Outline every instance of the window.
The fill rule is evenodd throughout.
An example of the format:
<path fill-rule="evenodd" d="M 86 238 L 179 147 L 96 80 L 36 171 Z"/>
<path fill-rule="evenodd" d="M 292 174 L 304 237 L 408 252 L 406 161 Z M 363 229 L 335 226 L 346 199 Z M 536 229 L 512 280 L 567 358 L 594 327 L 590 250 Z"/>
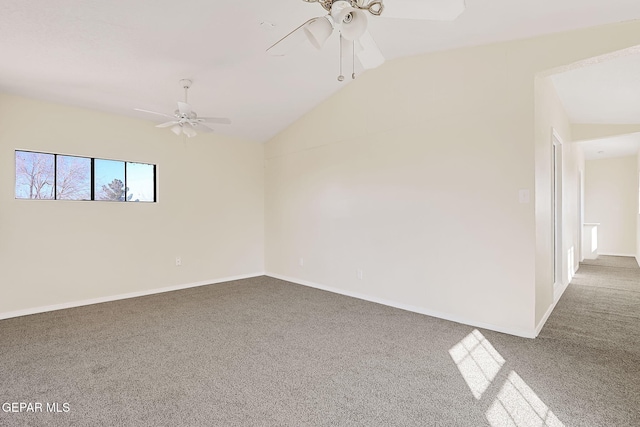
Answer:
<path fill-rule="evenodd" d="M 17 199 L 54 199 L 54 178 L 55 164 L 54 155 L 50 154 L 26 152 L 16 151 L 16 185 L 15 190 Z"/>
<path fill-rule="evenodd" d="M 121 161 L 117 161 L 97 159 L 94 162 L 94 169 L 95 183 L 94 188 L 95 196 L 95 200 L 120 201 L 125 201 L 125 163 Z"/>
<path fill-rule="evenodd" d="M 56 190 L 56 199 L 61 200 L 91 200 L 91 158 L 56 155 L 56 180 L 55 184 Z"/>
<path fill-rule="evenodd" d="M 16 167 L 15 198 L 22 199 L 87 200 L 152 202 L 156 201 L 155 181 L 156 165 L 150 164 L 42 153 L 23 151 L 16 151 Z"/>
<path fill-rule="evenodd" d="M 150 164 L 136 163 L 126 162 L 127 200 L 132 201 L 152 202 L 155 201 L 155 166 Z"/>

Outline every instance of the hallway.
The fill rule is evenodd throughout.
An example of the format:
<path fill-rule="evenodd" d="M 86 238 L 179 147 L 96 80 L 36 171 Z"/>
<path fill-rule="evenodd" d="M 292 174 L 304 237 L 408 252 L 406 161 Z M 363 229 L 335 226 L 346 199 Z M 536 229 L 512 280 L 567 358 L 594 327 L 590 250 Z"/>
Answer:
<path fill-rule="evenodd" d="M 584 261 L 541 332 L 538 338 L 562 340 L 584 345 L 586 337 L 590 346 L 606 349 L 614 349 L 624 352 L 632 352 L 636 357 L 640 356 L 640 268 L 633 257 L 601 256 L 597 259 Z"/>
<path fill-rule="evenodd" d="M 538 337 L 511 354 L 505 349 L 513 339 L 500 336 L 496 333 L 487 333 L 487 338 L 500 349 L 505 358 L 522 358 L 515 364 L 518 372 L 550 407 L 566 425 L 595 426 L 640 426 L 640 331 L 640 269 L 634 257 L 601 256 L 597 259 L 583 262 Z M 529 357 L 522 359 L 525 346 Z"/>

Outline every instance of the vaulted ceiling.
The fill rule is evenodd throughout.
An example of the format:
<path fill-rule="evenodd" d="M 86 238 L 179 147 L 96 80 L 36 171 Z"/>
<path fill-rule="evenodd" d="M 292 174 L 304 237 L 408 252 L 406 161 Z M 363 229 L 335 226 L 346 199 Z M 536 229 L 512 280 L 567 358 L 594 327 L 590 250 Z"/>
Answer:
<path fill-rule="evenodd" d="M 284 58 L 265 55 L 266 48 L 306 20 L 326 13 L 319 4 L 296 0 L 181 0 L 3 0 L 0 15 L 0 91 L 152 120 L 156 119 L 133 108 L 170 112 L 184 95 L 178 81 L 186 77 L 194 80 L 188 99 L 199 115 L 230 117 L 233 124 L 217 126 L 217 133 L 258 141 L 266 141 L 347 83 L 338 81 L 338 39 L 330 39 L 321 52 L 307 44 L 301 44 Z M 475 45 L 640 18 L 640 3 L 636 0 L 466 0 L 467 10 L 454 22 L 443 22 L 370 17 L 369 30 L 387 59 L 471 45 Z M 442 0 L 403 0 L 425 2 Z"/>

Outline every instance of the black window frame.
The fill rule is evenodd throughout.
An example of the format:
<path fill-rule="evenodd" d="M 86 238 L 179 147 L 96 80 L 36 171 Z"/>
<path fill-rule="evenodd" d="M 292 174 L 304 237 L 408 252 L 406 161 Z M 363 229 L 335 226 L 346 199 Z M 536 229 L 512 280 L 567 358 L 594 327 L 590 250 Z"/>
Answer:
<path fill-rule="evenodd" d="M 14 151 L 14 200 L 42 200 L 88 202 L 94 201 L 105 202 L 115 202 L 119 203 L 123 202 L 142 203 L 157 203 L 158 199 L 157 190 L 157 164 L 138 161 L 131 161 L 111 159 L 106 159 L 98 157 L 91 157 L 69 154 L 62 154 L 28 150 L 16 149 Z M 52 198 L 43 199 L 25 198 L 17 196 L 17 165 L 16 160 L 19 153 L 28 153 L 54 156 L 53 161 L 53 171 Z M 90 159 L 90 199 L 58 199 L 57 188 L 58 175 L 57 177 L 58 156 Z M 115 161 L 124 163 L 124 185 L 125 191 L 124 200 L 104 200 L 96 199 L 95 184 L 95 160 Z M 127 164 L 133 163 L 153 166 L 153 201 L 127 200 L 127 189 L 129 188 L 127 184 Z"/>

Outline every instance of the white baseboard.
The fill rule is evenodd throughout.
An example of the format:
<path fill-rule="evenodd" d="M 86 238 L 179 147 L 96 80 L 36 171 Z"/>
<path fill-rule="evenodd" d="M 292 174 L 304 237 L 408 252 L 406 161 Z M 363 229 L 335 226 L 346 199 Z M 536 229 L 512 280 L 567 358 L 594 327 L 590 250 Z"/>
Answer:
<path fill-rule="evenodd" d="M 567 284 L 559 284 L 558 286 L 554 286 L 554 304 L 551 306 L 554 306 L 564 293 L 567 288 L 568 288 L 569 284 L 570 283 L 565 283 Z"/>
<path fill-rule="evenodd" d="M 527 338 L 535 338 L 536 334 L 534 330 L 528 330 L 517 328 L 509 328 L 472 320 L 453 315 L 415 306 L 405 304 L 394 301 L 332 287 L 273 273 L 267 272 L 264 274 L 270 277 L 330 292 L 355 298 L 416 313 L 438 318 L 475 327 Z"/>
<path fill-rule="evenodd" d="M 598 255 L 609 256 L 628 257 L 636 257 L 636 255 L 635 253 L 631 254 L 611 253 L 598 253 Z"/>
<path fill-rule="evenodd" d="M 554 300 L 536 327 L 535 336 L 537 337 L 548 319 L 555 308 L 557 303 L 568 287 L 570 283 L 565 283 L 567 284 L 554 285 Z"/>
<path fill-rule="evenodd" d="M 102 297 L 84 300 L 45 306 L 31 308 L 9 312 L 0 313 L 0 320 L 53 311 L 114 301 L 150 295 L 203 286 L 256 277 L 265 276 L 264 272 L 228 277 L 192 283 L 177 285 L 122 294 Z"/>

